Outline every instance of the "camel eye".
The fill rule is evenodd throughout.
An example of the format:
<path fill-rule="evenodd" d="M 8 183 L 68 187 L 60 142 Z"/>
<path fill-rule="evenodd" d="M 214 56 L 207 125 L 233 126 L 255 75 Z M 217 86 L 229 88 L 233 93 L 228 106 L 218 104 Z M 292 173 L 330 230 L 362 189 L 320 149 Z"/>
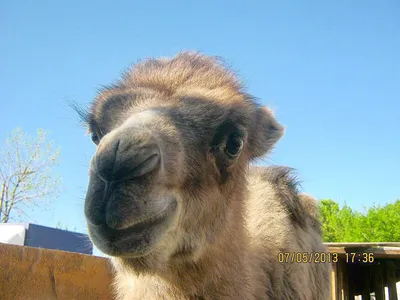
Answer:
<path fill-rule="evenodd" d="M 229 157 L 233 158 L 237 157 L 240 153 L 243 147 L 243 139 L 240 135 L 234 134 L 228 138 L 225 148 L 225 152 Z"/>
<path fill-rule="evenodd" d="M 99 138 L 97 134 L 93 132 L 91 135 L 91 138 L 94 144 L 95 142 L 96 146 L 99 142 Z"/>

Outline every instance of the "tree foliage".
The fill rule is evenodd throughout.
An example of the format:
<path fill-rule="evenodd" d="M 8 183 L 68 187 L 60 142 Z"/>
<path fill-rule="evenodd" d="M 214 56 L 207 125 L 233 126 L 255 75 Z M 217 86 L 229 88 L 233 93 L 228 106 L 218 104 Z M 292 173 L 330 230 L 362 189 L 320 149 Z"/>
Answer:
<path fill-rule="evenodd" d="M 47 201 L 54 198 L 58 195 L 60 181 L 58 177 L 52 176 L 52 168 L 57 165 L 57 160 L 59 156 L 59 150 L 54 148 L 51 142 L 47 142 L 47 134 L 43 130 L 39 129 L 36 136 L 32 137 L 23 132 L 19 127 L 11 133 L 7 139 L 4 147 L 0 151 L 0 223 L 6 223 L 13 219 L 21 218 L 22 216 L 27 217 L 26 211 L 38 207 L 42 209 L 47 207 Z"/>
<path fill-rule="evenodd" d="M 383 205 L 385 206 L 374 205 L 362 213 L 357 211 L 352 210 L 346 203 L 342 208 L 333 200 L 328 199 L 319 201 L 319 205 L 320 215 L 325 242 L 400 242 L 400 199 L 391 204 Z"/>
<path fill-rule="evenodd" d="M 69 229 L 67 225 L 64 225 L 60 223 L 62 222 L 58 221 L 55 227 L 57 229 L 65 230 L 68 231 L 72 231 L 76 232 L 77 230 L 75 226 L 73 230 L 71 230 Z"/>

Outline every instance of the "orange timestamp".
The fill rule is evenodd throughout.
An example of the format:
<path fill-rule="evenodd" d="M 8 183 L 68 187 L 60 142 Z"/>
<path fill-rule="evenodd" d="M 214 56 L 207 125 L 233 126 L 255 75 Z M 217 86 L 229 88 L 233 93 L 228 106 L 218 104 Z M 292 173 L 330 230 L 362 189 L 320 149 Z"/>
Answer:
<path fill-rule="evenodd" d="M 366 252 L 347 252 L 349 253 L 345 253 L 345 259 L 346 263 L 373 263 L 375 259 L 374 257 L 374 253 Z"/>
<path fill-rule="evenodd" d="M 339 257 L 338 253 L 322 252 L 279 252 L 278 255 L 278 262 L 281 263 L 336 263 L 339 259 Z"/>

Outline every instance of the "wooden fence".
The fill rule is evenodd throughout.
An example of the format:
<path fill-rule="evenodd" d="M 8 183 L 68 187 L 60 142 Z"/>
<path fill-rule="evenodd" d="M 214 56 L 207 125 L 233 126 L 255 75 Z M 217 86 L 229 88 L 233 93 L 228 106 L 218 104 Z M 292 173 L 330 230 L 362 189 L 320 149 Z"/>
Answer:
<path fill-rule="evenodd" d="M 113 271 L 107 259 L 90 255 L 68 252 L 64 251 L 13 245 L 0 243 L 0 300 L 88 300 L 103 300 L 114 299 L 110 286 Z"/>
<path fill-rule="evenodd" d="M 107 259 L 89 255 L 33 247 L 9 245 L 0 243 L 0 300 L 11 300 L 82 299 L 89 300 L 114 299 L 110 286 L 113 271 Z M 370 243 L 366 244 L 352 243 L 328 243 L 329 252 L 338 259 L 333 263 L 332 280 L 332 300 L 347 300 L 358 299 L 362 295 L 362 300 L 371 299 L 384 300 L 384 286 L 388 287 L 389 300 L 397 300 L 396 282 L 400 280 L 400 243 Z"/>
<path fill-rule="evenodd" d="M 332 279 L 332 300 L 348 300 L 359 299 L 359 295 L 364 300 L 368 300 L 372 299 L 381 300 L 385 300 L 385 286 L 388 290 L 388 295 L 390 300 L 398 300 L 398 292 L 396 288 L 396 282 L 400 281 L 400 243 L 327 243 L 328 248 L 330 253 L 337 257 L 337 261 L 333 262 Z"/>

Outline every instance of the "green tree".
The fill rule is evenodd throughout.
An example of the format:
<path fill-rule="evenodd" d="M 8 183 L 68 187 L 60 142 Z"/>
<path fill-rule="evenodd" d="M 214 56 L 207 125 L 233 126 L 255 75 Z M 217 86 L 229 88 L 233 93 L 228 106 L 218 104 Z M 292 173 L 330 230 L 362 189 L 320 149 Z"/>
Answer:
<path fill-rule="evenodd" d="M 319 201 L 319 207 L 322 225 L 323 235 L 325 242 L 400 242 L 400 209 L 400 199 L 394 203 L 383 206 L 372 206 L 363 213 L 353 210 L 345 204 L 341 209 L 335 201 L 327 199 Z"/>
<path fill-rule="evenodd" d="M 69 230 L 67 225 L 63 226 L 65 225 L 62 225 L 60 221 L 58 221 L 55 227 L 57 229 L 65 230 L 68 231 L 72 231 L 70 230 Z M 77 231 L 75 226 L 73 230 L 75 232 Z"/>
<path fill-rule="evenodd" d="M 372 242 L 387 241 L 400 242 L 400 199 L 394 203 L 383 206 L 373 206 L 369 208 L 366 214 L 362 220 L 363 234 L 366 240 Z"/>
<path fill-rule="evenodd" d="M 13 219 L 21 219 L 22 216 L 27 217 L 26 210 L 33 210 L 36 206 L 43 210 L 48 206 L 46 202 L 57 197 L 59 191 L 60 181 L 58 177 L 52 176 L 52 168 L 57 165 L 57 160 L 59 156 L 59 150 L 54 148 L 51 142 L 47 142 L 47 134 L 43 130 L 39 129 L 36 136 L 32 137 L 23 132 L 19 127 L 11 133 L 7 139 L 4 147 L 0 151 L 0 223 L 6 223 Z"/>
<path fill-rule="evenodd" d="M 340 212 L 339 204 L 332 200 L 328 199 L 319 201 L 320 219 L 321 219 L 323 235 L 326 242 L 335 242 L 338 240 L 339 220 L 339 210 Z"/>

